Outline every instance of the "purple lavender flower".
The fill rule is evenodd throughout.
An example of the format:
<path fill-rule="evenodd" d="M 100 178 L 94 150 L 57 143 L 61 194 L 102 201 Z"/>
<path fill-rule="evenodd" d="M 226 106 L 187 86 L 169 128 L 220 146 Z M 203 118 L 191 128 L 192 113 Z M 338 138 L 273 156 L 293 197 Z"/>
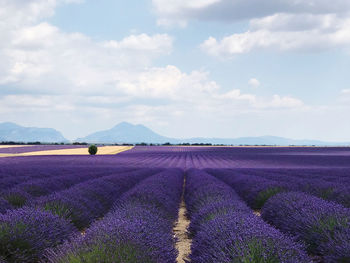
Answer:
<path fill-rule="evenodd" d="M 236 212 L 232 212 L 225 215 L 218 216 L 209 223 L 203 224 L 193 240 L 192 249 L 192 253 L 190 257 L 192 263 L 213 262 L 276 262 L 295 263 L 302 262 L 309 263 L 311 261 L 303 249 L 303 246 L 295 242 L 289 237 L 282 234 L 277 230 L 265 223 L 259 218 L 251 214 Z"/>
<path fill-rule="evenodd" d="M 89 228 L 84 237 L 78 236 L 69 243 L 67 243 L 57 250 L 50 250 L 47 255 L 48 261 L 53 263 L 74 262 L 133 262 L 175 262 L 176 254 L 174 247 L 174 241 L 171 234 L 171 226 L 167 220 L 159 216 L 157 212 L 143 208 L 135 207 L 130 207 L 126 210 L 119 210 L 114 212 L 113 216 L 109 216 Z"/>
<path fill-rule="evenodd" d="M 31 196 L 27 193 L 21 190 L 15 190 L 11 191 L 7 191 L 2 194 L 2 198 L 6 200 L 12 207 L 17 208 L 23 207 L 26 203 L 27 201 L 31 199 Z"/>
<path fill-rule="evenodd" d="M 252 175 L 241 174 L 231 170 L 217 169 L 207 170 L 218 179 L 222 180 L 229 185 L 246 201 L 248 205 L 254 209 L 260 209 L 268 199 L 278 193 L 291 189 L 291 185 L 281 182 L 277 182 L 260 177 Z"/>
<path fill-rule="evenodd" d="M 291 238 L 282 234 L 277 230 L 267 224 L 253 213 L 240 199 L 230 187 L 214 177 L 200 170 L 192 170 L 187 173 L 185 199 L 191 221 L 189 229 L 193 237 L 192 252 L 190 256 L 191 262 L 288 262 L 292 263 L 301 262 L 311 262 L 304 250 L 302 245 L 297 243 Z"/>
<path fill-rule="evenodd" d="M 221 214 L 225 214 L 231 211 L 251 212 L 251 211 L 234 191 L 228 185 L 208 174 L 200 170 L 192 169 L 187 172 L 186 183 L 185 200 L 189 218 L 190 217 L 191 221 L 189 229 L 192 235 L 195 234 L 202 223 L 212 219 Z"/>
<path fill-rule="evenodd" d="M 349 228 L 345 230 L 337 231 L 329 238 L 329 242 L 322 244 L 320 248 L 322 256 L 323 254 L 324 256 L 324 261 L 327 262 L 333 263 L 344 262 L 350 262 L 350 230 Z"/>
<path fill-rule="evenodd" d="M 69 222 L 50 213 L 41 211 L 31 208 L 23 208 L 21 209 L 9 211 L 5 214 L 0 216 L 0 256 L 4 258 L 7 262 L 20 262 L 24 263 L 35 262 L 42 258 L 42 255 L 45 249 L 49 247 L 54 247 L 62 243 L 68 237 L 77 230 Z"/>
<path fill-rule="evenodd" d="M 33 146 L 13 147 L 8 148 L 4 148 L 0 149 L 0 153 L 14 154 L 30 152 L 41 151 L 55 150 L 70 149 L 83 148 L 87 148 L 87 146 L 81 145 L 33 145 Z"/>
<path fill-rule="evenodd" d="M 8 210 L 13 208 L 12 207 L 8 202 L 8 201 L 2 198 L 0 198 L 0 214 L 3 213 L 4 213 Z"/>
<path fill-rule="evenodd" d="M 293 192 L 279 194 L 271 198 L 265 205 L 262 210 L 262 217 L 268 222 L 272 224 L 284 232 L 296 236 L 300 241 L 304 241 L 307 245 L 307 249 L 311 253 L 324 256 L 328 255 L 329 258 L 338 258 L 339 244 L 345 251 L 339 255 L 347 252 L 350 256 L 349 246 L 341 243 L 350 244 L 349 234 L 350 224 L 350 210 L 340 205 L 333 202 L 329 202 L 319 198 L 303 193 Z M 337 263 L 342 261 L 333 261 Z"/>
<path fill-rule="evenodd" d="M 231 172 L 231 176 L 243 175 L 251 177 L 252 176 L 257 176 L 269 180 L 277 182 L 282 182 L 287 184 L 287 190 L 300 191 L 322 198 L 326 200 L 338 202 L 346 207 L 350 207 L 350 184 L 347 182 L 346 170 L 340 169 L 327 170 L 317 169 L 316 170 L 310 169 L 271 169 L 234 169 L 236 170 Z"/>
<path fill-rule="evenodd" d="M 77 236 L 57 249 L 49 250 L 47 254 L 48 261 L 52 263 L 75 262 L 135 262 L 155 262 L 174 263 L 176 258 L 176 252 L 174 246 L 174 240 L 172 234 L 172 226 L 177 214 L 182 190 L 183 177 L 183 173 L 179 170 L 170 169 L 141 181 L 138 185 L 123 195 L 121 199 L 117 201 L 112 211 L 101 220 L 93 224 L 86 232 L 85 237 Z"/>
<path fill-rule="evenodd" d="M 76 185 L 64 191 L 58 192 L 51 195 L 40 198 L 34 201 L 30 206 L 39 207 L 45 211 L 49 211 L 62 217 L 72 221 L 73 224 L 80 229 L 87 227 L 92 221 L 103 216 L 111 207 L 117 198 L 123 193 L 129 189 L 141 180 L 153 174 L 156 170 L 148 169 L 141 169 L 134 172 L 108 176 L 92 180 Z"/>

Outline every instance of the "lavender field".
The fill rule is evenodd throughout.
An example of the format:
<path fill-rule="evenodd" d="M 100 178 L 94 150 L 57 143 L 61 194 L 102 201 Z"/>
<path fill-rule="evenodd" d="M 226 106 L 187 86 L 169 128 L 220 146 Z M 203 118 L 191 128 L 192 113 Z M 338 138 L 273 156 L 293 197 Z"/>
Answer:
<path fill-rule="evenodd" d="M 115 155 L 85 156 L 37 156 L 0 158 L 0 262 L 44 262 L 61 263 L 168 262 L 220 262 L 294 263 L 303 262 L 350 262 L 350 149 L 338 147 L 323 148 L 311 147 L 139 147 Z M 179 224 L 186 224 L 182 234 L 175 231 Z M 180 208 L 185 210 L 183 218 L 179 216 Z M 18 148 L 12 151 L 22 151 Z"/>
<path fill-rule="evenodd" d="M 14 154 L 32 152 L 41 151 L 56 150 L 69 149 L 86 148 L 86 146 L 82 145 L 28 145 L 26 146 L 21 147 L 5 148 L 0 148 L 0 154 Z"/>

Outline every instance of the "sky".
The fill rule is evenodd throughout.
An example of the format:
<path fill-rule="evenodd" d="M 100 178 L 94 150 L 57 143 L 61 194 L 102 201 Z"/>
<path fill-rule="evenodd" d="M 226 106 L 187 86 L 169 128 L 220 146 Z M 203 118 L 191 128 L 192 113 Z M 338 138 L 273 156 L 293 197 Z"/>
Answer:
<path fill-rule="evenodd" d="M 299 139 L 315 139 L 331 141 L 350 141 L 350 1 L 344 0 L 127 0 L 0 0 L 0 122 L 10 121 L 24 126 L 47 127 L 58 129 L 68 139 L 83 137 L 93 132 L 110 128 L 123 121 L 144 125 L 165 136 L 177 138 L 202 137 L 216 137 L 229 138 L 271 135 Z"/>

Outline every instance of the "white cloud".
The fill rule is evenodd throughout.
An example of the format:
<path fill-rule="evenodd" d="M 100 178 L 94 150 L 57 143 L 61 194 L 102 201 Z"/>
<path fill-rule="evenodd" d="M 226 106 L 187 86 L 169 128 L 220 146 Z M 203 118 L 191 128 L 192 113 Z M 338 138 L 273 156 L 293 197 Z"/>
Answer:
<path fill-rule="evenodd" d="M 192 1 L 174 0 L 167 1 L 161 0 L 152 0 L 153 5 L 155 9 L 156 13 L 161 14 L 157 22 L 158 25 L 169 26 L 175 24 L 182 26 L 186 26 L 187 22 L 187 19 L 181 15 L 185 10 L 194 10 L 206 8 L 216 3 L 218 3 L 222 0 L 190 0 Z"/>
<path fill-rule="evenodd" d="M 242 94 L 240 90 L 238 89 L 234 89 L 230 91 L 223 94 L 217 95 L 216 98 L 222 100 L 230 100 L 231 102 L 238 101 L 244 101 L 249 104 L 254 105 L 256 102 L 256 96 L 252 94 Z"/>
<path fill-rule="evenodd" d="M 298 0 L 263 0 L 201 0 L 189 1 L 183 0 L 152 0 L 153 6 L 161 24 L 180 24 L 184 25 L 187 21 L 196 19 L 201 20 L 230 21 L 235 21 L 245 19 L 250 19 L 269 16 L 278 13 L 303 14 L 307 13 L 314 14 L 332 14 L 330 13 L 344 14 L 350 10 L 350 2 L 347 0 L 336 0 L 332 1 L 326 0 L 310 0 L 306 1 Z"/>
<path fill-rule="evenodd" d="M 271 31 L 304 31 L 316 29 L 323 31 L 332 31 L 336 30 L 337 26 L 344 20 L 340 18 L 335 14 L 312 14 L 308 13 L 296 14 L 281 13 L 277 13 L 272 15 L 261 18 L 255 18 L 250 20 L 250 26 L 253 31 L 263 29 Z"/>
<path fill-rule="evenodd" d="M 299 99 L 288 96 L 284 96 L 274 95 L 272 101 L 268 103 L 269 106 L 275 108 L 296 108 L 304 106 L 304 103 Z M 267 106 L 262 106 L 265 107 Z"/>
<path fill-rule="evenodd" d="M 220 114 L 226 121 L 243 112 L 258 112 L 297 108 L 304 105 L 301 101 L 293 97 L 277 96 L 265 98 L 243 92 L 236 88 L 225 93 L 216 82 L 211 80 L 209 72 L 197 70 L 187 73 L 172 65 L 161 67 L 154 67 L 154 59 L 172 52 L 173 38 L 166 34 L 134 34 L 119 40 L 97 41 L 82 33 L 68 33 L 42 20 L 53 14 L 57 4 L 65 2 L 51 0 L 5 1 L 1 0 L 0 15 L 1 21 L 6 21 L 6 26 L 0 25 L 1 40 L 0 49 L 0 89 L 7 87 L 5 92 L 0 93 L 0 119 L 18 121 L 23 124 L 36 125 L 35 121 L 44 122 L 49 126 L 59 128 L 55 123 L 61 123 L 63 130 L 67 129 L 63 123 L 71 122 L 72 130 L 76 125 L 89 128 L 88 122 L 92 119 L 99 125 L 124 120 L 139 122 L 151 121 L 163 125 L 170 120 L 179 120 L 190 116 L 193 120 L 203 115 L 215 119 Z M 208 6 L 221 1 L 207 0 L 188 3 L 189 8 L 198 8 Z M 175 1 L 169 4 L 181 7 L 180 3 Z"/>
<path fill-rule="evenodd" d="M 3 70 L 0 74 L 0 83 L 23 89 L 28 94 L 4 96 L 1 103 L 7 107 L 19 107 L 23 109 L 48 108 L 52 105 L 62 105 L 55 110 L 67 110 L 81 107 L 107 108 L 114 108 L 114 105 L 136 103 L 141 100 L 163 100 L 170 101 L 179 108 L 192 106 L 201 109 L 213 110 L 213 108 L 220 108 L 222 103 L 225 107 L 233 107 L 236 111 L 245 108 L 270 107 L 271 102 L 267 102 L 265 106 L 256 106 L 262 104 L 256 96 L 251 94 L 243 94 L 237 89 L 226 93 L 222 93 L 218 84 L 210 79 L 208 72 L 196 71 L 185 73 L 176 67 L 171 65 L 164 67 L 153 67 L 152 63 L 154 58 L 171 52 L 173 39 L 169 35 L 163 34 L 150 35 L 144 34 L 128 36 L 121 40 L 114 40 L 97 42 L 82 33 L 65 33 L 58 28 L 46 22 L 37 22 L 41 16 L 35 8 L 41 1 L 32 1 L 28 7 L 33 9 L 32 19 L 22 21 L 15 26 L 11 26 L 11 34 L 7 35 L 6 47 L 0 50 L 1 61 L 0 66 Z M 58 1 L 48 1 L 44 12 L 48 17 L 53 11 Z M 189 4 L 192 8 L 210 4 L 214 1 L 200 1 Z M 84 98 L 85 103 L 81 103 L 78 98 Z M 19 8 L 19 1 L 13 4 Z M 16 10 L 16 12 L 21 14 L 20 10 Z M 61 98 L 65 103 L 60 103 Z"/>
<path fill-rule="evenodd" d="M 0 51 L 0 55 L 3 59 L 0 66 L 3 70 L 0 74 L 0 84 L 14 84 L 26 87 L 30 90 L 52 90 L 56 91 L 63 90 L 74 92 L 90 92 L 99 88 L 107 89 L 113 89 L 118 82 L 121 74 L 128 69 L 139 70 L 149 66 L 154 58 L 164 54 L 168 54 L 172 49 L 172 38 L 164 33 L 151 36 L 144 34 L 128 36 L 120 41 L 115 40 L 102 42 L 96 42 L 81 33 L 66 33 L 47 23 L 43 22 L 37 25 L 23 27 L 17 30 L 12 38 L 8 40 L 8 46 Z"/>
<path fill-rule="evenodd" d="M 314 52 L 338 48 L 348 48 L 350 43 L 350 0 L 337 0 L 333 1 L 323 0 L 310 0 L 306 1 L 292 0 L 268 0 L 264 1 L 258 0 L 209 0 L 197 1 L 190 5 L 188 1 L 181 1 L 153 0 L 153 5 L 158 16 L 158 23 L 164 25 L 179 24 L 183 26 L 190 20 L 196 19 L 198 20 L 232 22 L 243 20 L 249 21 L 249 30 L 233 34 L 220 39 L 213 36 L 204 41 L 200 46 L 208 54 L 225 58 L 229 58 L 233 55 L 247 53 L 255 50 L 300 51 Z"/>
<path fill-rule="evenodd" d="M 237 33 L 219 40 L 213 37 L 209 38 L 200 45 L 201 49 L 212 56 L 225 57 L 232 57 L 233 55 L 247 53 L 256 50 L 298 51 L 308 51 L 313 52 L 338 48 L 347 48 L 350 43 L 350 18 L 338 18 L 333 15 L 299 15 L 278 14 L 260 19 L 255 19 L 251 21 L 251 29 L 243 33 Z"/>
<path fill-rule="evenodd" d="M 189 74 L 181 72 L 177 67 L 170 65 L 164 68 L 152 68 L 137 75 L 130 74 L 124 79 L 126 80 L 120 82 L 120 88 L 125 91 L 125 93 L 134 97 L 162 98 L 172 100 L 196 100 L 196 97 L 202 96 L 206 94 L 210 94 L 218 90 L 218 86 L 215 82 L 208 80 L 208 73 L 199 71 L 194 71 Z"/>
<path fill-rule="evenodd" d="M 249 80 L 248 83 L 251 87 L 256 88 L 260 86 L 262 84 L 255 78 L 253 78 Z"/>
<path fill-rule="evenodd" d="M 345 106 L 349 106 L 350 98 L 350 89 L 343 89 L 342 91 L 341 89 L 339 100 L 340 104 L 343 104 L 344 102 Z"/>
<path fill-rule="evenodd" d="M 167 0 L 169 1 L 161 0 L 152 0 L 152 2 L 157 12 L 161 13 L 174 14 L 182 12 L 183 10 L 190 9 L 201 9 L 209 7 L 214 4 L 217 3 L 221 2 L 221 0 L 194 0 L 190 1 L 180 0 Z"/>
<path fill-rule="evenodd" d="M 41 19 L 49 17 L 53 15 L 56 7 L 60 4 L 71 3 L 79 3 L 84 1 L 82 0 L 0 0 L 0 32 L 5 29 L 7 30 L 17 28 L 24 25 L 32 24 L 37 22 Z"/>
<path fill-rule="evenodd" d="M 242 110 L 246 111 L 247 110 L 253 111 L 257 110 L 272 109 L 287 109 L 305 107 L 304 103 L 300 99 L 289 96 L 285 96 L 275 95 L 270 98 L 266 97 L 260 97 L 253 94 L 246 94 L 242 93 L 239 89 L 235 89 L 226 93 L 218 95 L 214 98 L 217 98 L 220 104 L 224 104 L 228 101 L 232 103 L 238 103 Z"/>
<path fill-rule="evenodd" d="M 120 42 L 112 40 L 113 41 L 107 41 L 104 45 L 104 47 L 117 49 L 145 51 L 163 54 L 164 53 L 169 53 L 172 49 L 172 44 L 173 38 L 166 34 L 157 34 L 153 36 L 150 36 L 146 34 L 141 34 L 139 35 L 132 35 L 125 38 Z"/>

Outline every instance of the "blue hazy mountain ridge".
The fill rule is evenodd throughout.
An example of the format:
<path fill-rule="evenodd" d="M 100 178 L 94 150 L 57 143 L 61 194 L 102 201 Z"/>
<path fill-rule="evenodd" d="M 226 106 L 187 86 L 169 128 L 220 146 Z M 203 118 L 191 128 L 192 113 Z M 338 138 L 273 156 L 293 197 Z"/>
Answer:
<path fill-rule="evenodd" d="M 143 125 L 134 125 L 127 122 L 122 122 L 110 129 L 93 133 L 85 137 L 77 139 L 76 142 L 99 143 L 111 144 L 118 143 L 151 143 L 160 144 L 169 143 L 174 144 L 187 143 L 229 145 L 278 145 L 282 146 L 295 145 L 337 146 L 350 145 L 350 143 L 338 142 L 326 142 L 315 140 L 297 140 L 274 136 L 249 137 L 231 138 L 197 138 L 179 139 L 167 137 L 160 135 Z M 69 141 L 57 130 L 49 128 L 24 127 L 10 122 L 0 123 L 0 142 L 6 142 L 10 141 L 19 142 L 33 142 L 52 143 L 61 142 L 68 143 Z"/>
<path fill-rule="evenodd" d="M 61 133 L 54 129 L 48 128 L 25 127 L 9 122 L 0 123 L 0 142 L 7 142 L 11 141 L 18 142 L 35 142 L 50 143 L 54 143 L 69 142 Z"/>
<path fill-rule="evenodd" d="M 94 133 L 82 138 L 76 140 L 80 142 L 105 143 L 143 143 L 141 142 L 150 143 L 163 143 L 173 141 L 175 140 L 160 135 L 154 132 L 148 128 L 142 125 L 134 125 L 126 122 L 122 122 L 117 125 L 111 129 Z"/>
<path fill-rule="evenodd" d="M 173 144 L 186 143 L 205 143 L 231 145 L 279 145 L 283 146 L 294 145 L 311 145 L 326 146 L 349 145 L 349 143 L 333 142 L 325 142 L 314 140 L 297 140 L 274 136 L 249 137 L 233 138 L 199 138 L 179 139 L 166 137 L 158 134 L 143 125 L 134 125 L 126 122 L 122 122 L 111 129 L 97 132 L 76 140 L 79 142 L 96 143 L 166 143 L 168 142 Z"/>

